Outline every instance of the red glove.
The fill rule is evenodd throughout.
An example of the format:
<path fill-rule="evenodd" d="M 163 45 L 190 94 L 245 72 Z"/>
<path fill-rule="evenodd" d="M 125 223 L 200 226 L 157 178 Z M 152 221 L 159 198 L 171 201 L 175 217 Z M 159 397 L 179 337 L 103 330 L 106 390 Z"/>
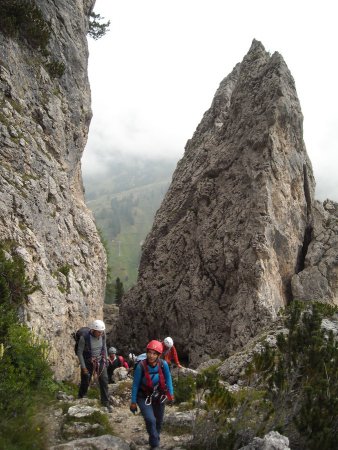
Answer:
<path fill-rule="evenodd" d="M 174 403 L 174 396 L 173 396 L 169 393 L 167 393 L 168 406 L 172 406 Z"/>

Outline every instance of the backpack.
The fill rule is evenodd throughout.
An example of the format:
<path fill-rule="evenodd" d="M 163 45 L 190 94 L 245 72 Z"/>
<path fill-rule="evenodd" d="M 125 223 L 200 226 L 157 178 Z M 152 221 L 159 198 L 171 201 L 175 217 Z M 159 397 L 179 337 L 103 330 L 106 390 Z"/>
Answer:
<path fill-rule="evenodd" d="M 139 355 L 135 358 L 134 365 L 134 369 L 135 371 L 136 367 L 139 363 L 147 358 L 146 353 L 143 353 Z"/>
<path fill-rule="evenodd" d="M 75 341 L 74 348 L 75 355 L 77 355 L 78 346 L 79 340 L 81 336 L 84 336 L 89 334 L 90 328 L 88 327 L 83 327 L 72 333 L 72 337 L 73 337 Z"/>

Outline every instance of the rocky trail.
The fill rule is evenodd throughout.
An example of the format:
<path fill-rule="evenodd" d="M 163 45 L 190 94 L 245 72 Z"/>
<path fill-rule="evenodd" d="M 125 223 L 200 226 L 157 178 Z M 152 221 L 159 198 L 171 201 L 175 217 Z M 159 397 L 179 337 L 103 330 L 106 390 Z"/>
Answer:
<path fill-rule="evenodd" d="M 110 414 L 106 408 L 101 406 L 99 400 L 90 398 L 77 399 L 63 392 L 58 393 L 58 402 L 52 406 L 44 417 L 45 424 L 49 431 L 49 441 L 46 446 L 50 450 L 78 450 L 82 449 L 101 450 L 119 449 L 144 450 L 149 449 L 147 433 L 142 415 L 138 411 L 134 416 L 129 409 L 132 379 L 128 379 L 114 384 L 109 385 L 109 389 L 113 410 Z M 161 449 L 168 450 L 183 450 L 185 445 L 191 438 L 190 430 L 193 417 L 191 413 L 180 411 L 178 406 L 166 407 L 163 431 L 161 435 Z"/>

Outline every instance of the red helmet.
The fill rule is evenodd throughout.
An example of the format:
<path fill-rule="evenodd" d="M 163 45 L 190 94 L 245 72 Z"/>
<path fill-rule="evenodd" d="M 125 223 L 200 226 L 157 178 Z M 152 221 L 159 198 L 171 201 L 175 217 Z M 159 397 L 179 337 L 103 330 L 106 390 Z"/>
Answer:
<path fill-rule="evenodd" d="M 149 342 L 146 348 L 147 350 L 151 350 L 155 351 L 160 354 L 163 352 L 163 344 L 160 342 L 156 340 L 153 340 Z"/>

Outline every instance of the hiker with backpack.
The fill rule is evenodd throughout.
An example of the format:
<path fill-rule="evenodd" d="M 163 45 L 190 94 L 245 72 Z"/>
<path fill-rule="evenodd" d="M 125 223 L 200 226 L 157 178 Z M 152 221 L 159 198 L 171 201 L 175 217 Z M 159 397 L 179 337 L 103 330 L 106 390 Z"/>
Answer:
<path fill-rule="evenodd" d="M 113 378 L 113 374 L 116 368 L 120 367 L 124 367 L 125 368 L 129 371 L 129 365 L 121 355 L 117 355 L 117 351 L 115 347 L 110 347 L 108 350 L 108 365 L 107 369 L 108 377 L 108 383 L 112 383 L 114 382 Z"/>
<path fill-rule="evenodd" d="M 172 404 L 174 400 L 174 396 L 172 380 L 168 364 L 160 358 L 163 348 L 162 343 L 156 340 L 151 340 L 146 347 L 146 359 L 140 360 L 136 365 L 134 369 L 134 376 L 130 409 L 133 413 L 137 412 L 137 406 L 139 407 L 145 421 L 147 431 L 149 435 L 149 444 L 152 449 L 158 449 L 160 442 L 160 434 L 163 421 L 165 407 L 165 403 Z"/>
<path fill-rule="evenodd" d="M 81 367 L 81 381 L 78 394 L 78 398 L 83 398 L 87 393 L 92 377 L 97 376 L 99 382 L 100 390 L 101 404 L 107 408 L 109 412 L 112 412 L 112 408 L 109 401 L 107 366 L 107 352 L 105 332 L 105 325 L 103 321 L 95 319 L 89 327 L 85 327 L 77 331 L 76 335 L 77 343 L 75 344 L 77 347 L 76 351 Z"/>
<path fill-rule="evenodd" d="M 177 352 L 172 338 L 170 337 L 166 337 L 163 341 L 163 350 L 162 357 L 168 364 L 170 368 L 172 361 L 175 363 L 178 368 L 182 368 L 182 367 L 179 361 Z"/>

